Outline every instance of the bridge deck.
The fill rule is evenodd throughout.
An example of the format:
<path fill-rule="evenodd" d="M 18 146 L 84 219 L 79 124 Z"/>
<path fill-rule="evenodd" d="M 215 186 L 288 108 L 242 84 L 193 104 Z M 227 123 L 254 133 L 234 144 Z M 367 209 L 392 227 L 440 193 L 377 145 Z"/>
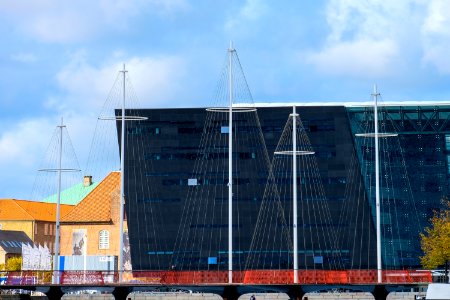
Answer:
<path fill-rule="evenodd" d="M 143 285 L 215 285 L 228 283 L 228 271 L 135 271 L 123 273 L 122 284 Z M 377 270 L 298 270 L 298 284 L 377 284 Z M 292 270 L 248 270 L 246 271 L 233 271 L 233 283 L 247 285 L 289 285 L 294 283 Z M 88 271 L 65 271 L 58 273 L 61 285 L 91 284 L 95 285 L 110 284 L 118 284 L 118 272 Z M 48 285 L 52 283 L 52 272 L 46 271 L 26 271 L 22 272 L 2 272 L 1 285 Z M 433 282 L 431 271 L 425 270 L 384 270 L 381 283 L 388 284 L 402 284 L 429 283 Z"/>

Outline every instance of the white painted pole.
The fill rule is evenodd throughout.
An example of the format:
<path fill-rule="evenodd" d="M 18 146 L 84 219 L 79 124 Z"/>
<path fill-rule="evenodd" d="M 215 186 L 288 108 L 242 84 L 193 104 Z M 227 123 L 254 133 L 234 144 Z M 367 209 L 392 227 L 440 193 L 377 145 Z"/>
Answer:
<path fill-rule="evenodd" d="M 232 183 L 232 160 L 233 146 L 232 142 L 233 130 L 232 116 L 233 94 L 233 83 L 232 56 L 234 51 L 232 43 L 230 41 L 229 56 L 229 131 L 228 136 L 229 134 L 228 165 L 229 170 L 228 173 L 228 272 L 228 284 L 233 282 L 232 270 L 233 272 L 233 235 L 232 228 L 233 224 L 232 205 L 232 198 L 233 194 Z"/>
<path fill-rule="evenodd" d="M 62 145 L 63 135 L 63 127 L 65 127 L 63 124 L 63 120 L 61 117 L 61 125 L 59 126 L 60 132 L 59 156 L 58 167 L 58 187 L 57 194 L 56 217 L 56 223 L 55 244 L 54 267 L 54 271 L 53 284 L 59 284 L 59 275 L 60 269 L 59 264 L 60 242 L 60 210 L 61 190 L 62 156 L 62 149 L 63 143 Z"/>
<path fill-rule="evenodd" d="M 86 251 L 84 251 L 83 264 L 84 269 L 83 276 L 83 283 L 86 283 L 86 277 L 87 261 L 87 246 L 86 247 Z M 85 241 L 85 245 L 87 245 L 87 239 L 87 235 L 84 236 Z"/>
<path fill-rule="evenodd" d="M 293 148 L 292 152 L 293 158 L 293 175 L 292 173 L 293 179 L 293 244 L 294 242 L 293 248 L 294 278 L 294 283 L 298 283 L 298 237 L 297 214 L 297 155 L 296 151 L 297 147 L 296 126 L 296 108 L 294 104 L 293 109 L 293 115 L 292 113 L 293 123 L 292 136 Z"/>
<path fill-rule="evenodd" d="M 126 71 L 125 64 L 122 72 L 123 74 L 123 99 L 122 103 L 121 124 L 121 151 L 120 155 L 121 163 L 121 181 L 120 190 L 121 188 L 120 197 L 120 216 L 119 249 L 118 270 L 119 274 L 119 283 L 122 282 L 123 274 L 123 238 L 124 216 L 124 204 L 125 200 L 124 177 L 124 169 L 125 161 L 124 163 L 125 153 L 125 106 L 126 90 L 125 92 L 126 86 Z"/>
<path fill-rule="evenodd" d="M 380 94 L 377 91 L 377 87 L 378 86 L 374 85 L 374 90 L 373 94 L 374 98 L 374 131 L 375 135 L 374 139 L 375 145 L 375 181 L 376 203 L 376 217 L 377 249 L 377 273 L 378 283 L 382 283 L 382 272 L 381 249 L 381 227 L 380 212 L 381 214 L 380 207 L 380 192 L 379 169 L 379 151 L 378 128 L 378 117 L 377 98 Z"/>

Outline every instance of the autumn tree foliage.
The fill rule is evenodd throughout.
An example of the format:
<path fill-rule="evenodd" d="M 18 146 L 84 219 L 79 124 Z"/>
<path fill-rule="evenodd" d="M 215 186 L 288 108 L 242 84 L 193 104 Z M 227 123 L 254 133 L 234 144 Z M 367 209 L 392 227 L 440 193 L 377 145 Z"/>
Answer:
<path fill-rule="evenodd" d="M 444 209 L 435 212 L 431 220 L 431 226 L 426 228 L 425 227 L 425 232 L 420 234 L 421 240 L 421 246 L 424 254 L 421 258 L 421 262 L 424 268 L 433 269 L 444 266 L 447 274 L 447 267 L 450 260 L 450 201 L 445 198 L 445 205 Z"/>
<path fill-rule="evenodd" d="M 8 271 L 20 271 L 21 269 L 22 261 L 22 257 L 13 257 L 8 259 L 5 265 L 5 270 Z"/>

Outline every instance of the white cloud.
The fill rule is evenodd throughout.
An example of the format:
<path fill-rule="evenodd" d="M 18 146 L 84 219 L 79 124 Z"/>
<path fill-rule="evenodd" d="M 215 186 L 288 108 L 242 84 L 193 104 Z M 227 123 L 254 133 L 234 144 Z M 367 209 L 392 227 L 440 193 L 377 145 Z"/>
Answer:
<path fill-rule="evenodd" d="M 0 193 L 0 198 L 6 198 L 29 199 L 33 187 L 33 183 L 43 158 L 56 125 L 56 119 L 52 120 L 44 118 L 37 118 L 35 119 L 19 120 L 15 125 L 2 124 L 2 130 L 0 133 L 0 150 L 2 154 L 0 157 L 0 168 L 2 171 L 0 174 L 0 179 L 3 189 Z"/>
<path fill-rule="evenodd" d="M 177 12 L 180 11 L 184 11 L 189 9 L 189 6 L 187 0 L 153 0 L 151 1 L 150 1 L 157 12 L 164 15 L 172 15 Z"/>
<path fill-rule="evenodd" d="M 185 75 L 185 66 L 184 62 L 181 58 L 173 56 L 163 56 L 154 58 L 150 57 L 138 58 L 134 57 L 127 61 L 127 67 L 130 71 L 130 76 L 139 98 L 148 106 L 151 107 L 157 105 L 168 104 L 176 99 L 181 93 L 179 82 Z"/>
<path fill-rule="evenodd" d="M 436 34 L 445 36 L 450 37 L 450 2 L 445 0 L 433 0 L 429 2 L 428 7 L 426 18 L 423 25 L 423 30 L 425 34 Z"/>
<path fill-rule="evenodd" d="M 159 106 L 174 100 L 175 96 L 181 92 L 178 82 L 184 77 L 186 68 L 183 60 L 176 56 L 137 57 L 121 58 L 115 54 L 99 66 L 93 66 L 87 62 L 84 51 L 75 54 L 71 62 L 61 69 L 55 77 L 62 91 L 62 95 L 56 95 L 49 99 L 46 106 L 64 110 L 74 110 L 79 112 L 89 110 L 98 114 L 108 95 L 119 72 L 123 67 L 124 62 L 136 94 L 139 100 L 140 104 L 150 107 Z"/>
<path fill-rule="evenodd" d="M 72 60 L 55 75 L 55 79 L 59 88 L 59 92 L 52 95 L 46 103 L 48 109 L 54 112 L 46 118 L 40 118 L 21 120 L 11 127 L 3 126 L 0 135 L 0 170 L 12 170 L 0 173 L 0 182 L 9 182 L 21 186 L 15 195 L 0 195 L 0 197 L 29 197 L 36 174 L 36 170 L 40 167 L 49 142 L 55 128 L 63 117 L 73 144 L 81 168 L 85 167 L 98 117 L 118 74 L 125 62 L 135 93 L 144 107 L 155 107 L 163 105 L 172 106 L 177 96 L 181 94 L 180 83 L 185 75 L 185 63 L 181 58 L 174 56 L 136 57 L 125 57 L 119 52 L 114 53 L 98 65 L 88 64 L 86 52 L 80 51 L 73 56 Z M 114 136 L 112 139 L 116 146 L 117 140 Z M 109 127 L 114 127 L 114 121 Z M 116 133 L 114 128 L 111 133 Z"/>
<path fill-rule="evenodd" d="M 311 54 L 307 57 L 307 62 L 312 63 L 321 72 L 336 75 L 347 75 L 351 76 L 356 74 L 361 77 L 372 76 L 383 76 L 392 72 L 392 63 L 398 54 L 397 44 L 391 40 L 381 40 L 377 41 L 360 39 L 360 40 L 349 42 L 340 42 L 324 49 L 320 52 Z"/>
<path fill-rule="evenodd" d="M 366 1 L 352 0 L 330 0 L 326 7 L 326 20 L 331 28 L 323 48 L 316 52 L 311 52 L 306 55 L 306 61 L 314 65 L 320 72 L 337 75 L 347 75 L 357 77 L 373 77 L 388 76 L 396 73 L 400 67 L 405 66 L 403 47 L 420 47 L 414 40 L 413 32 L 421 26 L 416 23 L 420 16 L 424 0 L 389 1 L 379 0 Z M 413 44 L 408 43 L 413 40 Z"/>
<path fill-rule="evenodd" d="M 171 14 L 179 10 L 183 10 L 187 7 L 186 0 L 152 0 L 148 1 L 142 0 L 131 1 L 125 0 L 107 0 L 95 1 L 85 0 L 73 1 L 65 0 L 61 1 L 57 0 L 36 0 L 32 1 L 22 0 L 17 0 L 13 1 L 0 1 L 0 14 L 15 26 L 17 31 L 32 37 L 40 41 L 49 42 L 64 43 L 82 41 L 97 36 L 100 32 L 109 31 L 125 30 L 128 26 L 130 19 L 146 12 L 165 14 Z"/>
<path fill-rule="evenodd" d="M 35 160 L 38 159 L 36 154 L 44 152 L 51 134 L 52 134 L 54 126 L 48 119 L 35 119 L 20 122 L 7 130 L 3 131 L 0 137 L 0 153 L 3 153 L 0 157 L 0 169 L 7 170 L 4 166 L 14 166 L 14 168 L 21 168 L 33 166 L 35 164 Z M 42 138 L 42 134 L 46 132 L 49 134 L 49 138 L 46 140 Z"/>
<path fill-rule="evenodd" d="M 28 53 L 20 52 L 21 53 L 16 53 L 11 55 L 11 59 L 14 61 L 15 61 L 23 63 L 32 63 L 37 61 L 37 60 L 36 56 L 32 53 Z"/>
<path fill-rule="evenodd" d="M 123 57 L 119 52 L 113 53 L 110 58 L 105 58 L 105 62 L 100 62 L 98 66 L 88 63 L 85 52 L 81 51 L 76 53 L 71 61 L 56 74 L 56 79 L 60 89 L 60 93 L 51 97 L 47 102 L 47 107 L 55 110 L 73 125 L 69 130 L 76 150 L 80 158 L 80 162 L 84 169 L 89 153 L 91 140 L 94 135 L 98 116 L 110 117 L 114 114 L 113 109 L 120 108 L 122 100 L 122 81 L 119 77 L 119 84 L 114 87 L 115 79 L 122 75 L 118 72 L 123 69 L 123 62 L 125 64 L 135 97 L 129 93 L 132 92 L 127 88 L 128 97 L 126 105 L 130 108 L 151 108 L 163 106 L 173 106 L 177 96 L 181 94 L 181 89 L 179 83 L 183 80 L 185 73 L 184 61 L 180 57 L 172 56 L 140 57 Z M 115 134 L 115 123 L 106 121 L 99 125 L 102 130 L 106 130 L 111 134 Z M 106 142 L 106 148 L 117 143 L 117 139 L 114 137 Z"/>
<path fill-rule="evenodd" d="M 439 71 L 443 73 L 450 74 L 450 61 L 447 56 L 450 52 L 450 2 L 445 0 L 432 0 L 434 1 L 429 1 L 426 17 L 422 27 L 422 33 L 423 61 L 435 67 Z"/>
<path fill-rule="evenodd" d="M 4 131 L 0 133 L 0 150 L 2 154 L 0 157 L 0 169 L 4 171 L 0 173 L 0 182 L 8 186 L 7 191 L 14 191 L 14 194 L 5 194 L 5 190 L 1 192 L 0 198 L 9 197 L 21 199 L 29 199 L 33 191 L 33 184 L 37 176 L 48 176 L 37 170 L 43 168 L 53 168 L 57 166 L 57 161 L 46 161 L 44 157 L 56 159 L 55 153 L 49 148 L 52 137 L 55 134 L 56 126 L 60 124 L 60 117 L 64 116 L 64 123 L 67 127 L 67 131 L 72 142 L 79 165 L 75 165 L 74 157 L 62 157 L 66 161 L 70 160 L 70 166 L 65 163 L 63 168 L 78 168 L 84 164 L 89 151 L 90 139 L 93 133 L 92 122 L 92 118 L 88 115 L 61 114 L 60 116 L 55 116 L 43 117 L 32 119 L 20 120 L 12 126 L 4 125 Z M 44 190 L 51 188 L 48 194 L 55 193 L 56 181 L 52 182 L 47 182 L 48 187 L 37 187 Z M 71 184 L 74 184 L 74 177 L 70 175 Z M 79 172 L 73 176 L 81 176 Z M 63 147 L 70 147 L 67 144 Z M 65 181 L 69 178 L 62 178 Z M 64 177 L 68 177 L 67 173 Z"/>
<path fill-rule="evenodd" d="M 248 25 L 248 23 L 256 21 L 262 17 L 267 11 L 267 7 L 263 0 L 246 0 L 245 4 L 241 7 L 238 13 L 228 18 L 225 23 L 225 30 L 232 31 L 236 30 L 243 31 Z"/>

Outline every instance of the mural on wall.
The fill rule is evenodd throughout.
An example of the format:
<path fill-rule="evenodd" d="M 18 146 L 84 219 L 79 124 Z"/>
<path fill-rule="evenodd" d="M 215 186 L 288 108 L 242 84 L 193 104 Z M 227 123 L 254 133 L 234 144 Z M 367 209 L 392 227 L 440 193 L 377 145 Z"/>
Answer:
<path fill-rule="evenodd" d="M 87 230 L 85 229 L 76 229 L 72 231 L 72 255 L 86 255 L 87 253 Z"/>
<path fill-rule="evenodd" d="M 128 231 L 124 231 L 123 234 L 123 238 L 124 244 L 123 253 L 124 257 L 123 262 L 123 269 L 126 271 L 131 271 L 132 269 L 131 259 L 130 248 L 129 240 Z"/>

